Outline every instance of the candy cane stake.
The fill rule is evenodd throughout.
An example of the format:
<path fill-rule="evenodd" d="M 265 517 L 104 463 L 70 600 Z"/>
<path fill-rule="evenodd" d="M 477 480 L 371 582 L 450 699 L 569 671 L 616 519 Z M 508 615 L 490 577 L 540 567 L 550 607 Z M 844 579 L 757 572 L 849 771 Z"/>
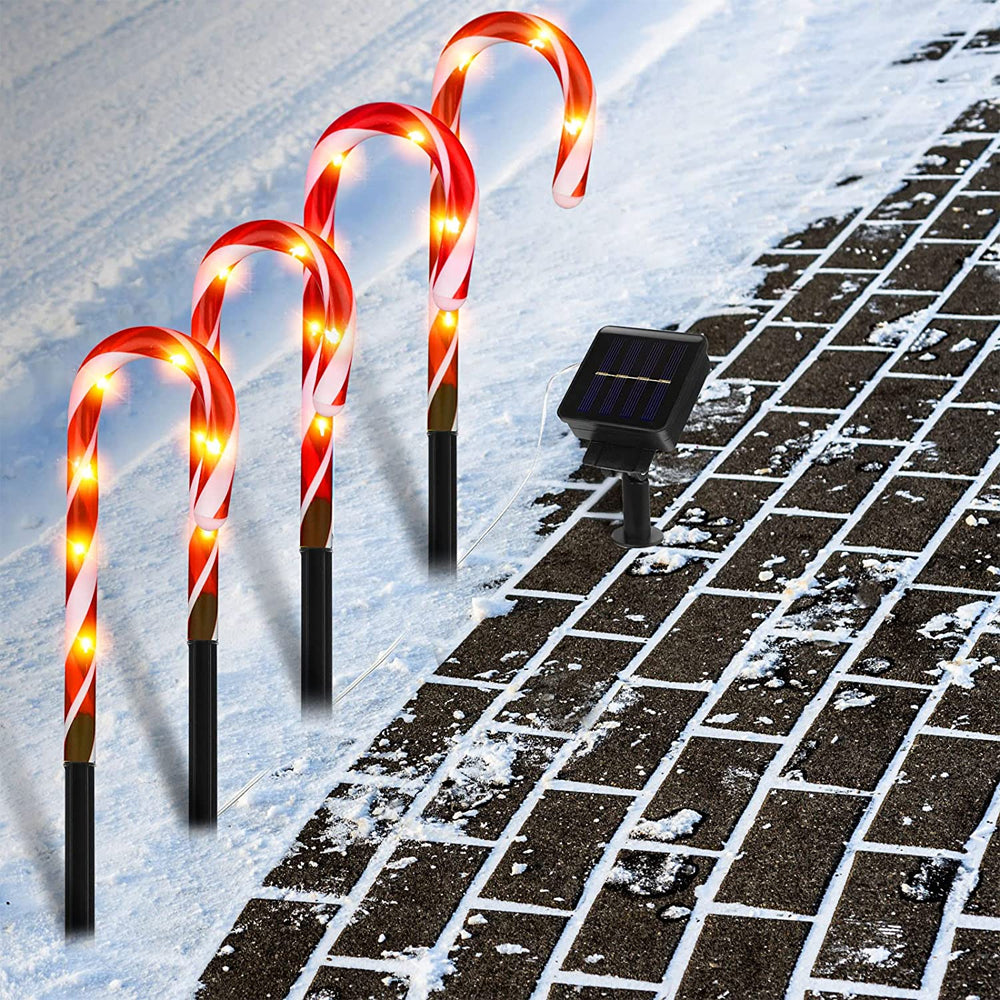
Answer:
<path fill-rule="evenodd" d="M 469 156 L 450 129 L 433 115 L 408 105 L 385 102 L 363 105 L 341 116 L 327 128 L 313 150 L 307 173 L 304 223 L 334 244 L 334 212 L 341 169 L 348 154 L 357 144 L 378 133 L 408 138 L 427 152 L 440 186 L 440 225 L 431 226 L 429 282 L 432 314 L 437 312 L 437 325 L 444 330 L 457 326 L 457 313 L 467 295 L 478 221 L 478 190 Z M 450 390 L 435 373 L 448 370 L 447 348 L 442 349 L 432 323 L 429 342 L 431 405 L 429 409 L 429 509 L 428 532 L 429 561 L 432 568 L 450 565 L 453 569 L 456 543 L 456 487 L 454 421 L 431 420 Z M 307 283 L 305 303 L 309 310 L 315 290 Z"/>
<path fill-rule="evenodd" d="M 202 260 L 195 279 L 191 325 L 193 338 L 219 356 L 221 312 L 231 269 L 248 255 L 263 250 L 287 253 L 300 262 L 314 291 L 303 315 L 302 358 L 300 516 L 301 604 L 301 697 L 303 708 L 332 707 L 332 558 L 334 439 L 333 418 L 344 406 L 353 354 L 355 334 L 355 301 L 349 276 L 331 246 L 319 235 L 297 224 L 273 220 L 242 223 L 218 239 Z M 217 556 L 196 551 L 199 533 L 192 531 L 192 571 L 206 576 L 205 584 L 192 607 L 189 632 L 190 669 L 208 671 L 215 648 L 215 605 L 218 567 Z M 197 393 L 192 399 L 191 422 L 196 434 L 202 420 Z M 198 444 L 193 436 L 191 457 L 194 463 Z"/>
<path fill-rule="evenodd" d="M 523 44 L 543 56 L 557 73 L 564 97 L 564 114 L 552 191 L 557 205 L 569 209 L 581 201 L 585 193 L 595 127 L 596 97 L 588 66 L 575 44 L 562 30 L 540 17 L 505 10 L 473 19 L 452 36 L 439 57 L 432 88 L 432 113 L 459 136 L 462 97 L 468 72 L 476 56 L 491 45 L 506 41 Z M 455 491 L 458 378 L 458 326 L 456 314 L 432 310 L 429 345 L 430 350 L 428 428 L 431 440 L 431 520 L 441 522 L 437 557 L 443 567 L 455 572 L 457 554 L 457 540 Z M 443 178 L 437 170 L 432 169 L 431 211 L 432 267 L 434 262 L 433 242 L 437 231 L 446 230 L 453 222 L 447 208 Z"/>
<path fill-rule="evenodd" d="M 222 367 L 210 351 L 180 332 L 160 327 L 143 326 L 124 329 L 108 337 L 90 352 L 76 374 L 70 396 L 68 432 L 67 483 L 66 623 L 64 760 L 66 784 L 66 844 L 65 925 L 68 933 L 94 931 L 94 746 L 95 740 L 97 615 L 98 425 L 105 390 L 112 375 L 127 362 L 141 357 L 158 359 L 183 371 L 192 381 L 202 409 L 204 443 L 191 470 L 190 513 L 207 547 L 217 554 L 217 535 L 227 516 L 234 474 L 238 439 L 238 415 L 233 389 Z M 203 757 L 190 756 L 191 786 L 205 783 L 196 772 L 209 764 Z M 196 597 L 197 588 L 189 590 L 189 597 Z M 214 754 L 210 764 L 214 775 Z"/>

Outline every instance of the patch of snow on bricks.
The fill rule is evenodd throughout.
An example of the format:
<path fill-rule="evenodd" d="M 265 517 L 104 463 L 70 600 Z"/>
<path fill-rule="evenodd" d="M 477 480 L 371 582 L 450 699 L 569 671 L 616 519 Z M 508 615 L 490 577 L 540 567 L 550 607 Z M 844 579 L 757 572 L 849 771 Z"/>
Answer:
<path fill-rule="evenodd" d="M 956 637 L 960 638 L 967 634 L 988 606 L 987 601 L 977 601 L 962 605 L 953 612 L 939 614 L 933 617 L 918 629 L 918 633 L 926 638 L 937 639 Z"/>
<path fill-rule="evenodd" d="M 867 338 L 869 343 L 875 346 L 893 349 L 898 346 L 924 328 L 931 318 L 932 313 L 931 309 L 921 309 L 905 315 L 895 320 L 882 322 L 876 325 Z M 931 332 L 926 330 L 925 333 L 917 337 L 913 343 L 916 344 Z M 911 350 L 920 349 L 931 344 L 922 345 L 918 348 L 914 346 Z"/>
<path fill-rule="evenodd" d="M 695 558 L 685 553 L 662 550 L 658 550 L 639 557 L 629 571 L 634 575 L 645 575 L 666 574 L 674 572 L 684 567 Z"/>
<path fill-rule="evenodd" d="M 692 809 L 684 808 L 671 815 L 658 820 L 641 820 L 636 826 L 634 831 L 636 835 L 645 838 L 665 842 L 671 842 L 680 837 L 691 835 L 703 818 L 702 814 Z"/>
<path fill-rule="evenodd" d="M 847 689 L 839 693 L 833 704 L 834 709 L 838 711 L 843 711 L 870 706 L 877 700 L 877 694 L 866 692 L 859 689 Z"/>
<path fill-rule="evenodd" d="M 324 839 L 333 853 L 344 854 L 351 845 L 363 842 L 371 842 L 381 836 L 386 826 L 400 820 L 409 800 L 380 795 L 379 791 L 359 786 L 346 797 L 328 800 L 329 821 L 324 832 Z"/>
<path fill-rule="evenodd" d="M 667 545 L 689 544 L 696 545 L 712 538 L 712 533 L 696 528 L 689 528 L 681 525 L 677 525 L 664 532 L 663 542 Z"/>
<path fill-rule="evenodd" d="M 645 855 L 631 854 L 625 851 L 607 878 L 608 884 L 624 887 L 630 894 L 640 896 L 664 895 L 674 890 L 677 885 L 679 877 L 693 872 L 693 868 L 686 858 L 681 855 L 665 855 L 651 859 Z"/>

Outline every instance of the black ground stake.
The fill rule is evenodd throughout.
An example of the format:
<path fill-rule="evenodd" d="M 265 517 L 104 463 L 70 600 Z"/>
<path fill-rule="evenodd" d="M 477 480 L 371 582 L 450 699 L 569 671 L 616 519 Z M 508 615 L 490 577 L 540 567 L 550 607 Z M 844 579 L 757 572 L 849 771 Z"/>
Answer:
<path fill-rule="evenodd" d="M 95 870 L 94 835 L 94 764 L 86 762 L 66 762 L 64 766 L 65 780 L 65 928 L 67 935 L 91 935 L 94 931 L 94 892 Z"/>
<path fill-rule="evenodd" d="M 621 474 L 623 525 L 611 531 L 613 542 L 627 548 L 657 545 L 663 541 L 663 533 L 651 524 L 648 470 L 656 452 L 673 453 L 709 371 L 707 343 L 703 336 L 671 330 L 652 330 L 607 326 L 599 330 L 579 367 L 558 409 L 558 415 L 587 447 L 582 464 Z"/>
<path fill-rule="evenodd" d="M 457 570 L 457 434 L 452 431 L 428 431 L 428 456 L 429 506 L 428 527 L 428 562 L 430 570 L 442 573 L 455 574 Z"/>
<path fill-rule="evenodd" d="M 660 544 L 664 538 L 662 532 L 651 524 L 650 513 L 650 493 L 648 475 L 622 472 L 621 477 L 623 512 L 623 525 L 612 532 L 612 539 L 618 545 L 626 548 L 651 546 Z"/>
<path fill-rule="evenodd" d="M 303 710 L 331 710 L 333 687 L 332 643 L 332 550 L 328 548 L 304 548 L 300 549 L 301 561 L 301 702 Z"/>
<path fill-rule="evenodd" d="M 217 818 L 217 643 L 213 640 L 190 640 L 188 644 L 189 676 L 189 821 L 190 826 L 215 827 Z"/>

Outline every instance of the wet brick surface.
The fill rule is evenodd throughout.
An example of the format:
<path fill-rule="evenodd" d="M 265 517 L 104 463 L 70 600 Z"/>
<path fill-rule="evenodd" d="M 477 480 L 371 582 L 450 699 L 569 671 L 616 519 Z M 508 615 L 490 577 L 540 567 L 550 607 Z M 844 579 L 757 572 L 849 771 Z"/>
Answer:
<path fill-rule="evenodd" d="M 957 869 L 955 861 L 861 852 L 855 856 L 850 875 L 815 966 L 816 973 L 833 978 L 848 979 L 908 989 L 919 988 L 942 915 L 942 910 Z"/>
<path fill-rule="evenodd" d="M 809 782 L 866 790 L 873 790 L 886 766 L 899 748 L 926 695 L 923 691 L 911 689 L 846 682 L 838 685 L 828 706 L 824 708 L 803 738 L 791 760 L 787 776 L 800 777 Z"/>
<path fill-rule="evenodd" d="M 328 921 L 335 911 L 336 907 L 287 900 L 251 899 L 237 918 L 233 928 L 202 975 L 196 996 L 240 1000 L 250 996 L 284 998 L 298 977 L 304 964 L 321 939 Z"/>
<path fill-rule="evenodd" d="M 566 960 L 564 968 L 586 973 L 657 982 L 661 979 L 684 930 L 696 901 L 696 892 L 711 872 L 712 858 L 656 853 L 635 850 L 621 852 L 605 884 L 590 910 Z"/>
<path fill-rule="evenodd" d="M 678 1000 L 724 1000 L 736 996 L 761 1000 L 783 996 L 794 966 L 798 951 L 805 939 L 808 925 L 792 921 L 719 916 L 709 916 L 697 944 L 677 993 Z M 761 955 L 767 955 L 766 961 L 759 960 Z"/>
<path fill-rule="evenodd" d="M 487 848 L 464 845 L 404 841 L 398 846 L 357 908 L 350 922 L 338 938 L 334 950 L 336 954 L 354 956 L 374 955 L 382 957 L 412 948 L 429 947 L 435 942 L 489 852 Z"/>
<path fill-rule="evenodd" d="M 818 910 L 830 880 L 842 857 L 844 848 L 868 803 L 867 798 L 851 795 L 836 795 L 778 789 L 770 792 L 743 844 L 742 851 L 716 895 L 717 900 L 804 914 L 815 914 Z M 797 872 L 796 878 L 790 880 L 786 873 L 794 868 Z"/>
<path fill-rule="evenodd" d="M 684 844 L 714 850 L 721 849 L 754 792 L 762 774 L 778 749 L 774 744 L 712 738 L 694 737 L 689 742 L 647 808 L 632 834 L 635 839 Z"/>
<path fill-rule="evenodd" d="M 569 909 L 578 902 L 585 880 L 623 818 L 631 800 L 626 797 L 554 791 L 547 791 L 501 860 L 483 891 L 483 897 Z"/>

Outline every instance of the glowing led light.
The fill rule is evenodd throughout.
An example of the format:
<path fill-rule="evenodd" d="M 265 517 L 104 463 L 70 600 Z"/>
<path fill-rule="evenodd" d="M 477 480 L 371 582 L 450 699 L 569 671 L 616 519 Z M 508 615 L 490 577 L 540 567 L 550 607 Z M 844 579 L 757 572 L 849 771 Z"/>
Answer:
<path fill-rule="evenodd" d="M 335 167 L 339 168 L 343 164 L 344 160 L 343 154 L 338 153 L 333 156 L 331 160 L 331 164 Z"/>
<path fill-rule="evenodd" d="M 94 648 L 94 643 L 91 637 L 84 636 L 79 636 L 78 642 L 82 650 L 86 653 L 90 653 Z"/>
<path fill-rule="evenodd" d="M 84 555 L 87 549 L 86 545 L 81 542 L 78 541 L 70 543 L 70 547 L 73 553 L 78 556 Z"/>
<path fill-rule="evenodd" d="M 208 529 L 200 528 L 199 530 L 202 537 L 209 539 L 214 539 L 217 533 L 217 529 Z"/>
<path fill-rule="evenodd" d="M 578 134 L 582 128 L 582 121 L 578 118 L 566 119 L 564 127 L 567 133 L 574 136 Z"/>
<path fill-rule="evenodd" d="M 339 343 L 342 337 L 342 333 L 334 328 L 330 328 L 325 331 L 325 336 L 328 341 L 334 344 Z"/>
<path fill-rule="evenodd" d="M 106 390 L 110 386 L 110 381 L 109 377 L 105 376 L 100 376 L 96 381 L 96 387 L 102 391 Z"/>
<path fill-rule="evenodd" d="M 322 324 L 318 321 L 313 320 L 308 323 L 308 327 L 310 332 L 315 335 L 319 333 L 322 328 Z"/>
<path fill-rule="evenodd" d="M 227 280 L 231 272 L 231 268 L 228 267 L 220 269 L 217 273 L 217 276 L 219 280 L 223 281 Z"/>
<path fill-rule="evenodd" d="M 87 480 L 91 480 L 95 479 L 95 473 L 92 465 L 88 463 L 84 467 L 80 473 L 81 479 Z"/>
<path fill-rule="evenodd" d="M 407 138 L 414 143 L 419 144 L 425 140 L 425 136 L 423 132 L 419 130 L 414 130 L 407 133 Z"/>
<path fill-rule="evenodd" d="M 546 39 L 541 35 L 529 41 L 529 45 L 533 48 L 537 50 L 539 48 L 544 47 Z"/>
<path fill-rule="evenodd" d="M 455 326 L 456 322 L 456 314 L 453 312 L 445 312 L 442 316 L 442 321 L 445 326 L 451 328 Z"/>
<path fill-rule="evenodd" d="M 217 438 L 207 439 L 205 443 L 206 450 L 213 455 L 219 455 L 222 449 L 222 445 Z"/>
<path fill-rule="evenodd" d="M 299 244 L 290 248 L 288 252 L 294 257 L 299 258 L 306 256 L 307 250 L 304 245 Z"/>
<path fill-rule="evenodd" d="M 453 216 L 445 220 L 444 223 L 443 228 L 452 233 L 458 233 L 460 229 L 460 221 L 457 217 Z"/>
<path fill-rule="evenodd" d="M 325 434 L 328 428 L 328 423 L 327 419 L 321 416 L 317 416 L 314 422 L 316 427 L 318 430 L 321 437 L 325 436 Z"/>
<path fill-rule="evenodd" d="M 469 55 L 464 57 L 458 65 L 458 70 L 465 70 L 471 63 L 475 57 L 474 55 Z"/>
<path fill-rule="evenodd" d="M 198 431 L 193 434 L 196 441 L 200 444 L 204 444 L 206 437 L 205 433 L 202 431 Z"/>
<path fill-rule="evenodd" d="M 172 354 L 169 359 L 172 364 L 179 367 L 183 367 L 186 363 L 186 359 L 184 355 L 178 354 Z"/>

